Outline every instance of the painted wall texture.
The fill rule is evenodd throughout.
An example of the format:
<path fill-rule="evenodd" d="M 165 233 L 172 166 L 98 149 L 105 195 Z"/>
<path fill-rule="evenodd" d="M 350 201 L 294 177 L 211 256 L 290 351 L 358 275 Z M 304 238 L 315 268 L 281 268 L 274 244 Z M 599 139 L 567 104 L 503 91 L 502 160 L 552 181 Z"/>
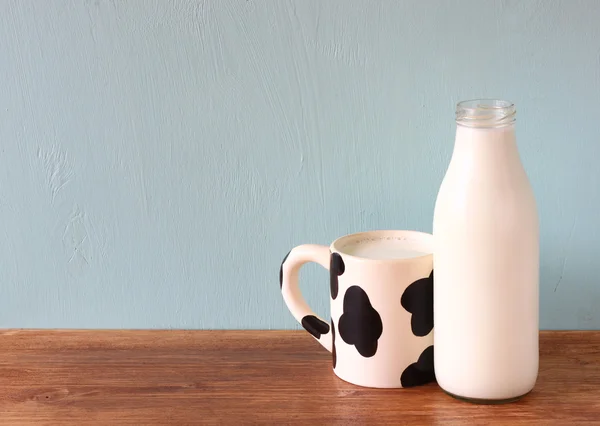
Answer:
<path fill-rule="evenodd" d="M 394 228 L 430 231 L 435 198 L 453 148 L 455 102 L 475 97 L 494 97 L 513 100 L 518 106 L 518 143 L 538 200 L 541 225 L 541 327 L 548 329 L 600 329 L 600 166 L 600 2 L 565 0 L 514 1 L 244 0 L 49 1 L 5 0 L 0 2 L 0 327 L 167 328 L 296 328 L 279 294 L 279 262 L 292 246 L 306 242 L 326 244 L 345 233 L 371 229 Z M 305 295 L 318 313 L 328 316 L 328 273 L 312 264 L 300 273 Z"/>

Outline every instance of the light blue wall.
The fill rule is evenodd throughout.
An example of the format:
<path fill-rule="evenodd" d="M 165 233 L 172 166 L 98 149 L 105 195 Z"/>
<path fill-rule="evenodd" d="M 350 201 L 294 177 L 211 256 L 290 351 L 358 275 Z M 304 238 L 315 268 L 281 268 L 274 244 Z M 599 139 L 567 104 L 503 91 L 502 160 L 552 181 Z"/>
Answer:
<path fill-rule="evenodd" d="M 404 228 L 430 231 L 434 200 L 453 147 L 453 107 L 458 100 L 476 97 L 500 97 L 517 103 L 519 147 L 538 199 L 541 221 L 541 328 L 600 328 L 600 1 L 424 1 L 310 0 L 46 1 L 0 0 L 0 327 L 248 328 L 296 328 L 279 294 L 278 271 L 281 259 L 292 246 L 307 242 L 326 244 L 341 234 L 375 228 Z M 311 265 L 302 272 L 305 294 L 318 313 L 327 316 L 327 272 Z"/>

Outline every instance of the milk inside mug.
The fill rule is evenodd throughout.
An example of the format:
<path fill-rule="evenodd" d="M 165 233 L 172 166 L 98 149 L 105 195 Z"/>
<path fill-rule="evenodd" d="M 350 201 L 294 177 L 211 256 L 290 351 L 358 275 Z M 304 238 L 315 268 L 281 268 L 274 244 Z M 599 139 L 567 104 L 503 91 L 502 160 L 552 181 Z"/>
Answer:
<path fill-rule="evenodd" d="M 516 108 L 511 102 L 492 100 L 463 101 L 457 105 L 456 118 L 457 124 L 455 146 L 449 166 L 440 188 L 435 207 L 433 228 L 434 242 L 434 343 L 435 347 L 434 362 L 437 382 L 448 394 L 477 402 L 504 402 L 517 399 L 531 391 L 537 379 L 539 358 L 538 340 L 539 320 L 539 241 L 538 218 L 534 196 L 518 152 L 515 134 Z"/>

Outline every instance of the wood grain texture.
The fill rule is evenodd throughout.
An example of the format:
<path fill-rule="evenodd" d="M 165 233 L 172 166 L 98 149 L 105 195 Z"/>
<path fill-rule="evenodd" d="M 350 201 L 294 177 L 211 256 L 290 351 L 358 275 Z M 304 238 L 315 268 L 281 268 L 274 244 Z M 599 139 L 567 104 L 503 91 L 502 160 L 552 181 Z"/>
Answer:
<path fill-rule="evenodd" d="M 296 331 L 63 331 L 9 330 L 1 333 L 0 372 L 0 416 L 3 424 L 129 424 L 133 425 L 170 424 L 436 424 L 450 425 L 457 424 L 600 424 L 600 332 L 542 332 L 540 374 L 535 390 L 519 402 L 498 406 L 473 405 L 450 398 L 434 384 L 412 389 L 384 390 L 361 388 L 339 380 L 331 370 L 330 355 L 305 333 Z"/>

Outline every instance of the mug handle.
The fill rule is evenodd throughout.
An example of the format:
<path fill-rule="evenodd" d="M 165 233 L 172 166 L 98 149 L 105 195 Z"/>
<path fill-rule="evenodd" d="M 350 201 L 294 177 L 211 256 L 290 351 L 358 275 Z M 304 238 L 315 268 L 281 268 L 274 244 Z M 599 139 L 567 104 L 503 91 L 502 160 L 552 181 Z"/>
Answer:
<path fill-rule="evenodd" d="M 309 244 L 294 247 L 283 260 L 280 270 L 280 286 L 284 300 L 288 308 L 297 321 L 324 347 L 331 352 L 332 350 L 332 338 L 329 324 L 315 314 L 307 304 L 302 295 L 299 287 L 298 276 L 300 268 L 305 264 L 309 262 L 314 262 L 319 264 L 329 271 L 331 252 L 327 246 Z"/>

